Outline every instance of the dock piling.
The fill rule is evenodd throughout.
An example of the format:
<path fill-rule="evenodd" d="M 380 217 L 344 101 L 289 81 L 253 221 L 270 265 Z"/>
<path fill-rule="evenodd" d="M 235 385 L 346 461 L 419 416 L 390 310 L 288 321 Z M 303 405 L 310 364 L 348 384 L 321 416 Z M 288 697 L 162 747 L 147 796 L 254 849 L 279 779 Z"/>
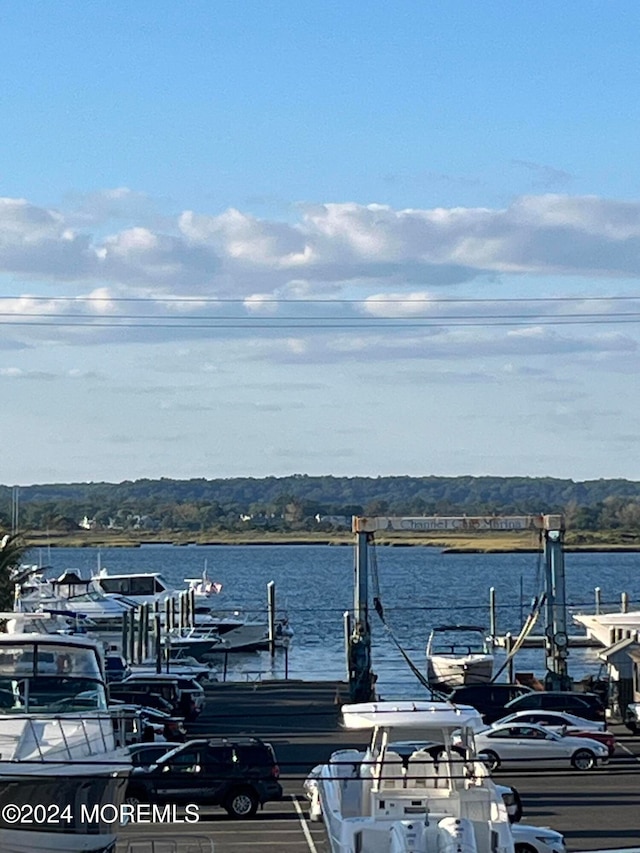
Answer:
<path fill-rule="evenodd" d="M 275 656 L 275 581 L 270 581 L 267 585 L 268 622 L 269 653 L 272 658 Z"/>
<path fill-rule="evenodd" d="M 160 610 L 159 602 L 156 600 L 154 603 L 154 648 L 156 673 L 160 674 L 162 671 L 162 634 Z"/>
<path fill-rule="evenodd" d="M 512 634 L 508 632 L 505 637 L 505 647 L 508 658 L 508 680 L 511 685 L 514 679 L 514 657 L 512 653 L 514 643 Z"/>
<path fill-rule="evenodd" d="M 627 592 L 622 592 L 621 597 L 621 613 L 628 613 L 628 601 L 629 601 Z"/>
<path fill-rule="evenodd" d="M 347 681 L 350 677 L 350 643 L 352 632 L 352 619 L 350 611 L 345 611 L 343 615 L 344 637 Z"/>
<path fill-rule="evenodd" d="M 595 595 L 595 615 L 599 615 L 601 611 L 601 587 L 596 587 L 594 591 Z"/>
<path fill-rule="evenodd" d="M 490 635 L 493 640 L 497 637 L 497 620 L 496 597 L 496 592 L 495 587 L 490 587 L 489 596 Z"/>

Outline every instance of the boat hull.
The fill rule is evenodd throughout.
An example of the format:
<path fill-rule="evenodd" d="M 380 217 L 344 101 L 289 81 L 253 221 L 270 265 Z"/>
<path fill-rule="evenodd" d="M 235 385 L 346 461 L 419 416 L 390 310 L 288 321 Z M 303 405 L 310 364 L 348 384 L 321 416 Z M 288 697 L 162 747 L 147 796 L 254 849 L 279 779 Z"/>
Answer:
<path fill-rule="evenodd" d="M 429 680 L 435 683 L 452 687 L 466 685 L 487 683 L 492 679 L 494 658 L 489 654 L 472 654 L 463 656 L 432 655 L 427 659 Z"/>
<path fill-rule="evenodd" d="M 114 848 L 120 826 L 116 819 L 116 812 L 123 801 L 130 768 L 104 765 L 90 774 L 77 771 L 77 766 L 63 765 L 48 767 L 46 771 L 28 769 L 32 772 L 17 773 L 5 772 L 6 765 L 0 764 L 0 815 L 4 815 L 3 808 L 10 804 L 15 805 L 30 822 L 10 823 L 0 818 L 0 852 L 5 853 L 106 853 Z M 42 806 L 42 813 L 35 809 Z M 103 814 L 102 807 L 108 807 Z"/>

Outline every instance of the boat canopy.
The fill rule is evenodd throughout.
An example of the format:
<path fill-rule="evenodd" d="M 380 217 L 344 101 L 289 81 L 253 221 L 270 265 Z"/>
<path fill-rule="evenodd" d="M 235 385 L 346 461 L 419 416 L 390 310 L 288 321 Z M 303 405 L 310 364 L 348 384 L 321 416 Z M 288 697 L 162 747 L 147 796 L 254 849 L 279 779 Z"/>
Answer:
<path fill-rule="evenodd" d="M 394 728 L 438 729 L 479 728 L 485 727 L 480 714 L 474 707 L 463 705 L 455 706 L 447 702 L 435 702 L 388 701 L 384 702 L 364 703 L 342 706 L 344 726 L 349 729 L 372 729 L 377 727 Z"/>

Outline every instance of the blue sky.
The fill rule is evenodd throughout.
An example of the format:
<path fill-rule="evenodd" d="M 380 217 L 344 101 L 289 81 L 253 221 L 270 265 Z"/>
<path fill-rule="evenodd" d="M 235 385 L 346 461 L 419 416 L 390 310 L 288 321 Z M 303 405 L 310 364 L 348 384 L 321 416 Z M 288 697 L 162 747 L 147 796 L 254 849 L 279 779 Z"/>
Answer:
<path fill-rule="evenodd" d="M 0 386 L 6 405 L 0 427 L 4 483 L 289 474 L 478 474 L 640 478 L 637 445 L 639 430 L 640 202 L 637 134 L 640 90 L 637 42 L 640 8 L 632 2 L 307 2 L 303 0 L 214 0 L 115 2 L 23 0 L 2 7 L 0 31 Z"/>

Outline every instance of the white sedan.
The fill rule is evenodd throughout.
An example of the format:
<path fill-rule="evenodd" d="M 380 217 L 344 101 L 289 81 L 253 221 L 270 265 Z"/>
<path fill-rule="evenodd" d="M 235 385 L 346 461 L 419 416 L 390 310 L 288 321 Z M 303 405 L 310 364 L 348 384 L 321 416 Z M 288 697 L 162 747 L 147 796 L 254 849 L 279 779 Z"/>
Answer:
<path fill-rule="evenodd" d="M 562 834 L 547 827 L 539 827 L 531 825 L 513 824 L 511 828 L 514 842 L 515 853 L 566 853 L 566 847 L 564 838 Z"/>
<path fill-rule="evenodd" d="M 495 725 L 475 734 L 476 751 L 492 771 L 504 764 L 553 762 L 556 767 L 565 761 L 575 768 L 581 770 L 588 770 L 607 762 L 609 757 L 608 748 L 603 744 L 588 738 L 559 734 L 539 725 L 531 724 L 504 724 L 499 726 Z"/>
<path fill-rule="evenodd" d="M 583 731 L 592 731 L 603 732 L 607 728 L 605 723 L 582 718 L 573 714 L 559 711 L 535 710 L 526 710 L 510 714 L 495 722 L 492 726 L 499 726 L 507 723 L 512 724 L 531 723 L 555 729 L 565 728 Z"/>

